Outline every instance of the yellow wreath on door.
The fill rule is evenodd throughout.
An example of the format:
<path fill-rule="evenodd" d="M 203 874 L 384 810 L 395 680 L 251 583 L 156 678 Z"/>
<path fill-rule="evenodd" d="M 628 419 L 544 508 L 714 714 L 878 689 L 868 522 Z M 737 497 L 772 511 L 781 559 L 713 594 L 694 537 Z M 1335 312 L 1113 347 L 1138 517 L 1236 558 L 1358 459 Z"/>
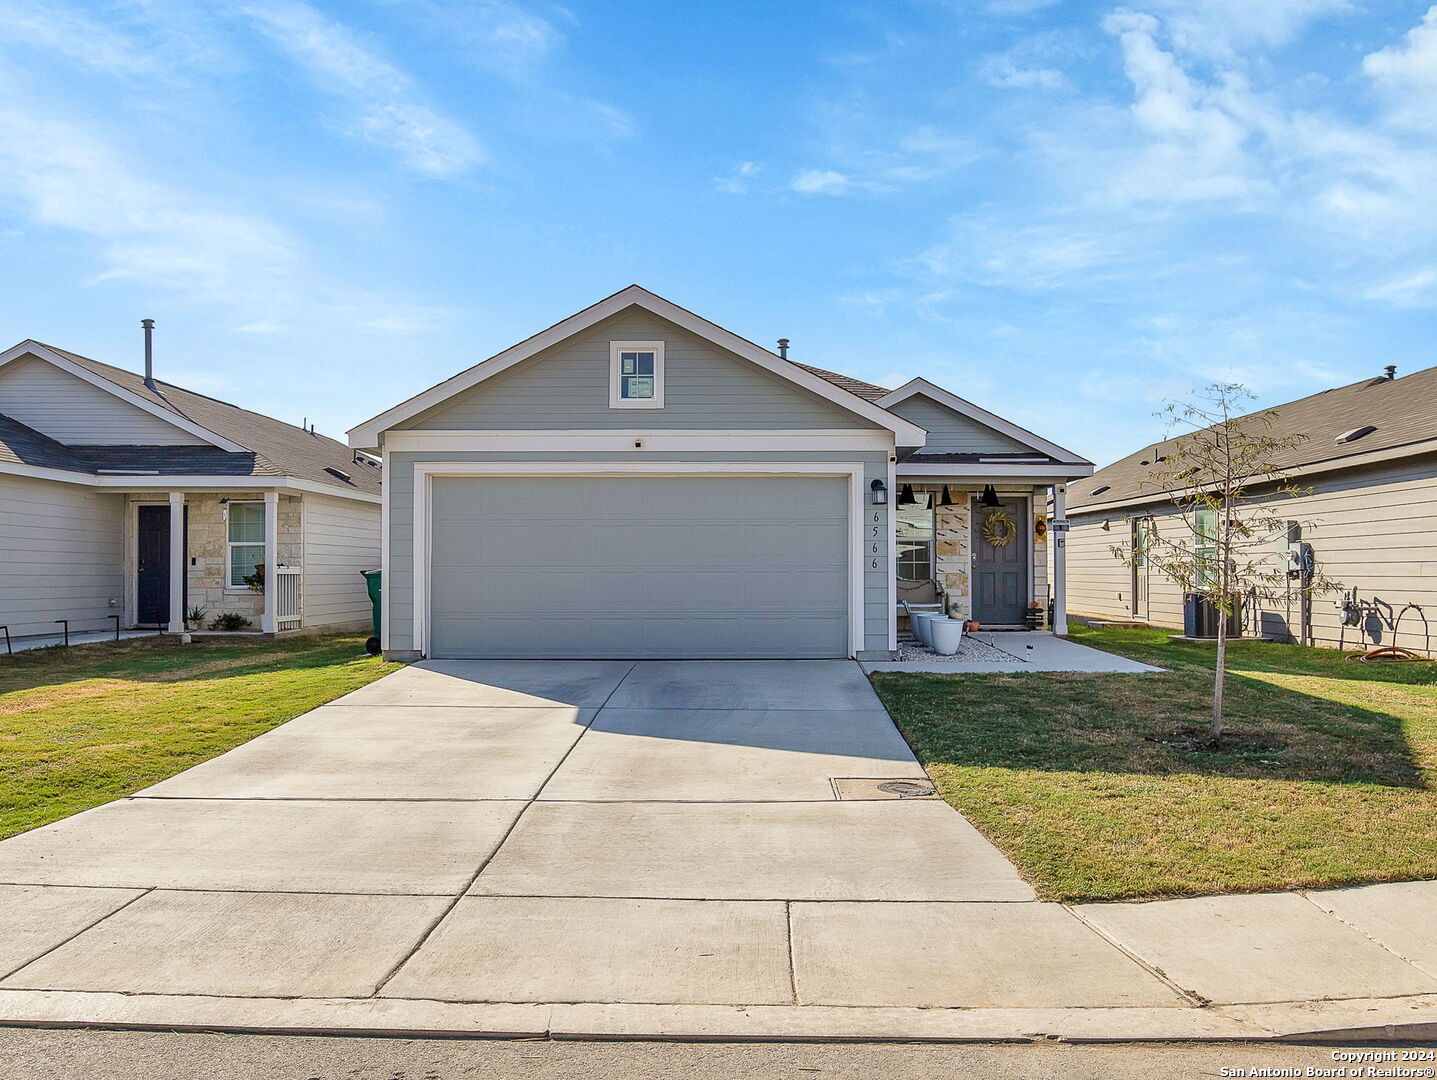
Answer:
<path fill-rule="evenodd" d="M 1017 536 L 1017 526 L 1010 514 L 1003 510 L 996 510 L 985 516 L 980 530 L 985 541 L 995 548 L 1007 547 Z"/>

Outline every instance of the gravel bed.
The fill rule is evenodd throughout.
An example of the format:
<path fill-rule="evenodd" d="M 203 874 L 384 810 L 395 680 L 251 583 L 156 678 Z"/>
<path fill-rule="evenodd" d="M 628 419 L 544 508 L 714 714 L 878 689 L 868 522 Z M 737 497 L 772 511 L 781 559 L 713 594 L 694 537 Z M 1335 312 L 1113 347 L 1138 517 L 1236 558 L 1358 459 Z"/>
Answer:
<path fill-rule="evenodd" d="M 898 660 L 905 662 L 911 661 L 968 663 L 977 662 L 1012 662 L 1018 658 L 966 634 L 962 637 L 958 652 L 951 656 L 941 655 L 920 645 L 915 641 L 899 641 Z"/>

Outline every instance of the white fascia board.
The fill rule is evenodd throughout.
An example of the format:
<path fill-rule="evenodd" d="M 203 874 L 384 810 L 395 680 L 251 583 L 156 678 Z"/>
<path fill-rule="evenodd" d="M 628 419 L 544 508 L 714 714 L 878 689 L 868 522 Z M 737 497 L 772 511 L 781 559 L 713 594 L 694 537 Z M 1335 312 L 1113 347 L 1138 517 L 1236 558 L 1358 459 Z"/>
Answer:
<path fill-rule="evenodd" d="M 380 495 L 341 489 L 328 485 L 295 477 L 158 475 L 160 476 L 107 475 L 95 477 L 94 486 L 101 488 L 213 490 L 287 490 L 320 494 L 378 505 L 383 501 Z"/>
<path fill-rule="evenodd" d="M 252 452 L 251 448 L 233 442 L 175 413 L 158 406 L 111 381 L 69 360 L 43 344 L 28 339 L 0 353 L 0 367 L 26 356 L 38 358 L 91 385 L 96 387 L 137 408 L 158 418 L 176 428 L 230 452 Z"/>
<path fill-rule="evenodd" d="M 95 486 L 96 477 L 89 474 L 74 473 L 64 470 L 6 462 L 0 462 L 0 475 L 10 475 L 87 486 Z"/>
<path fill-rule="evenodd" d="M 387 430 L 508 369 L 634 304 L 720 347 L 893 433 L 897 445 L 920 448 L 926 441 L 926 430 L 875 404 L 846 391 L 763 348 L 634 284 L 349 430 L 349 446 L 359 449 L 377 448 Z"/>
<path fill-rule="evenodd" d="M 893 433 L 869 429 L 835 430 L 768 430 L 690 431 L 636 430 L 632 431 L 562 430 L 467 431 L 459 430 L 402 430 L 386 433 L 385 450 L 392 452 L 507 452 L 544 453 L 722 451 L 866 451 L 893 452 Z"/>
<path fill-rule="evenodd" d="M 1050 483 L 1055 480 L 1072 480 L 1090 476 L 1093 471 L 1093 465 L 1061 464 L 1063 465 L 1008 463 L 1001 464 L 933 463 L 909 464 L 900 461 L 896 467 L 900 483 L 905 477 L 925 478 L 948 478 L 956 482 L 985 482 L 989 479 L 1006 479 L 1014 477 L 1036 477 Z"/>
<path fill-rule="evenodd" d="M 916 395 L 926 396 L 962 415 L 992 428 L 1007 436 L 1065 463 L 1092 466 L 1092 463 L 1068 450 L 966 400 L 918 376 L 880 399 L 876 403 L 886 410 Z"/>
<path fill-rule="evenodd" d="M 11 475 L 79 485 L 96 489 L 149 490 L 289 490 L 319 494 L 379 505 L 382 500 L 380 495 L 344 490 L 320 483 L 297 478 L 277 478 L 257 476 L 217 476 L 149 474 L 109 474 L 97 475 L 0 461 L 0 474 Z"/>

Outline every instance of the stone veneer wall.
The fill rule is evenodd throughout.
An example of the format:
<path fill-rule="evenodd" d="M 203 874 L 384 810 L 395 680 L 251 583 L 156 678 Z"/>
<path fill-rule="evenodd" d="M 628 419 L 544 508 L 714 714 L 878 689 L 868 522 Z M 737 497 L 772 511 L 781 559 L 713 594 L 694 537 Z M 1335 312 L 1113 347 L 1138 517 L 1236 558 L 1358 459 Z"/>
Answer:
<path fill-rule="evenodd" d="M 252 620 L 257 630 L 264 607 L 264 595 L 243 587 L 236 589 L 226 588 L 228 535 L 224 499 L 240 502 L 262 501 L 255 492 L 219 492 L 199 494 L 190 493 L 185 497 L 188 514 L 188 607 L 201 606 L 208 608 L 207 622 L 223 612 L 237 612 Z M 302 502 L 300 498 L 281 495 L 278 505 L 277 554 L 281 565 L 301 566 L 303 557 Z M 155 502 L 151 498 L 131 497 L 133 502 Z"/>
<path fill-rule="evenodd" d="M 964 488 L 949 484 L 950 495 L 958 505 L 947 508 L 935 505 L 935 574 L 946 595 L 949 615 L 968 619 L 971 613 L 970 571 L 971 567 L 971 499 L 981 494 L 982 487 Z M 1049 541 L 1036 541 L 1029 533 L 1033 549 L 1032 598 L 1047 607 Z M 1032 515 L 1046 514 L 1047 488 L 1034 488 L 1032 500 Z M 933 491 L 936 503 L 942 492 L 942 483 L 936 485 L 914 484 L 914 491 Z"/>

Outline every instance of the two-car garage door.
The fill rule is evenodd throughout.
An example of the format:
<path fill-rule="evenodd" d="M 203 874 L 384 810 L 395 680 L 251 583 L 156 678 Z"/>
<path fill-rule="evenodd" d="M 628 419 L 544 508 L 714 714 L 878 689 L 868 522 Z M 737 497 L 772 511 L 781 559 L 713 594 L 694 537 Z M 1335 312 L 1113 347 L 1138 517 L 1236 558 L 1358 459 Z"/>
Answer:
<path fill-rule="evenodd" d="M 848 656 L 849 533 L 847 476 L 563 476 L 434 476 L 430 501 L 429 654 L 435 657 L 564 658 L 819 658 Z"/>

